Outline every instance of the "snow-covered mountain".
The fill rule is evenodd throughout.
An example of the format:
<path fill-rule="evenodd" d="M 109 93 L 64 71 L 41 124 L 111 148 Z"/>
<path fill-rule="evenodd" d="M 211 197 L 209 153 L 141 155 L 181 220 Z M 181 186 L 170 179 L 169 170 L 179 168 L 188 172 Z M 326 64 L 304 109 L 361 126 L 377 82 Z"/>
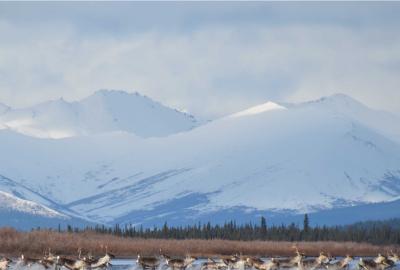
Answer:
<path fill-rule="evenodd" d="M 35 227 L 58 227 L 65 228 L 69 225 L 74 226 L 79 226 L 92 225 L 94 223 L 64 214 L 48 207 L 32 201 L 22 199 L 12 194 L 0 191 L 0 226 L 11 226 L 20 229 L 29 230 Z"/>
<path fill-rule="evenodd" d="M 21 199 L 6 192 L 0 191 L 0 211 L 15 211 L 23 213 L 31 214 L 32 215 L 45 217 L 52 218 L 57 218 L 68 219 L 69 217 L 47 207 L 31 201 Z"/>
<path fill-rule="evenodd" d="M 137 93 L 130 94 L 122 91 L 108 90 L 100 90 L 94 94 L 78 102 L 68 102 L 63 99 L 49 101 L 32 107 L 21 109 L 13 109 L 0 104 L 0 128 L 6 128 L 27 135 L 42 138 L 62 138 L 83 135 L 90 135 L 116 131 L 122 131 L 131 133 L 141 137 L 160 137 L 192 129 L 198 124 L 196 120 L 193 116 L 166 107 L 148 98 Z"/>
<path fill-rule="evenodd" d="M 22 184 L 14 182 L 14 181 L 0 174 L 0 226 L 12 226 L 16 228 L 28 230 L 34 227 L 56 227 L 60 226 L 65 227 L 68 225 L 77 226 L 93 225 L 93 222 L 80 218 L 80 215 L 66 208 L 30 189 Z"/>
<path fill-rule="evenodd" d="M 310 102 L 297 104 L 288 104 L 268 102 L 208 123 L 199 127 L 165 137 L 144 138 L 125 132 L 110 132 L 87 136 L 77 136 L 61 139 L 40 139 L 18 134 L 10 130 L 0 130 L 0 154 L 0 175 L 48 199 L 42 204 L 75 214 L 94 221 L 108 223 L 159 224 L 167 220 L 171 224 L 199 221 L 233 219 L 242 220 L 262 214 L 272 218 L 289 218 L 304 213 L 328 213 L 336 209 L 349 209 L 366 205 L 398 205 L 387 203 L 400 199 L 400 119 L 389 113 L 373 110 L 345 95 L 335 95 Z M 0 191 L 5 186 L 0 181 Z M 32 200 L 39 200 L 28 194 Z"/>

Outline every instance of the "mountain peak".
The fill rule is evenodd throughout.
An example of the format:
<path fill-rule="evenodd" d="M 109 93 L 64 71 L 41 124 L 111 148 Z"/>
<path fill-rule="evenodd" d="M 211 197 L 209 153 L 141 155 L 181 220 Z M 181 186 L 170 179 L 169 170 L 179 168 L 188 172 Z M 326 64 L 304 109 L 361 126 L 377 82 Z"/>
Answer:
<path fill-rule="evenodd" d="M 130 96 L 134 96 L 147 98 L 149 98 L 144 95 L 143 95 L 136 91 L 132 92 L 124 91 L 126 90 L 112 89 L 101 89 L 96 91 L 91 95 L 88 97 L 93 96 L 116 96 L 123 97 Z"/>
<path fill-rule="evenodd" d="M 111 89 L 101 89 L 96 91 L 91 95 L 104 95 L 102 96 L 111 95 L 130 95 L 132 94 L 128 92 L 123 90 Z M 135 92 L 136 95 L 139 93 Z"/>
<path fill-rule="evenodd" d="M 161 137 L 189 130 L 198 125 L 198 122 L 190 115 L 178 111 L 168 107 L 136 92 L 132 93 L 119 90 L 112 90 L 102 89 L 87 97 L 79 101 L 71 102 L 67 102 L 62 98 L 45 102 L 32 107 L 15 110 L 4 110 L 3 114 L 0 106 L 0 126 L 6 126 L 17 132 L 27 135 L 44 138 L 61 138 L 121 131 L 131 133 L 141 137 Z"/>
<path fill-rule="evenodd" d="M 349 106 L 353 105 L 358 106 L 366 106 L 364 105 L 355 99 L 348 95 L 341 93 L 336 93 L 328 96 L 325 96 L 313 101 L 307 102 L 306 103 L 326 103 L 338 105 L 344 105 Z"/>
<path fill-rule="evenodd" d="M 106 89 L 101 89 L 94 92 L 94 93 L 80 101 L 95 100 L 106 100 L 106 102 L 126 102 L 126 100 L 130 100 L 132 102 L 146 102 L 150 103 L 159 104 L 160 103 L 150 98 L 145 95 L 143 95 L 136 91 L 134 92 L 129 92 L 124 90 Z M 138 100 L 139 101 L 134 101 L 134 100 Z"/>

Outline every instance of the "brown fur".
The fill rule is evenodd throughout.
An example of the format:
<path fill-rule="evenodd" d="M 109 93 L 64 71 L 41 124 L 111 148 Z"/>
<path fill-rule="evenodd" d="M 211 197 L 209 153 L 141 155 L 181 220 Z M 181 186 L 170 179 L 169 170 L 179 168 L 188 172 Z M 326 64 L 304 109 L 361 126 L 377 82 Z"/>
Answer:
<path fill-rule="evenodd" d="M 137 259 L 137 263 L 144 269 L 155 269 L 159 266 L 160 262 L 158 258 L 153 256 L 149 256 L 145 257 L 140 256 L 140 254 L 139 254 Z"/>

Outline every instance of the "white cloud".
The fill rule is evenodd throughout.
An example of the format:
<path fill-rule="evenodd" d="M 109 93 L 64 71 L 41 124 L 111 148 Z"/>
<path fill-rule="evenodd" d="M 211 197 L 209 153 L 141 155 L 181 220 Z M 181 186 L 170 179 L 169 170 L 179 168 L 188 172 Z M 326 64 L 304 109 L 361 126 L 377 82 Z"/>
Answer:
<path fill-rule="evenodd" d="M 115 35 L 109 33 L 102 35 L 86 35 L 74 25 L 64 21 L 51 24 L 19 24 L 0 19 L 0 35 L 2 39 L 0 46 L 0 101 L 15 106 L 23 106 L 62 96 L 70 100 L 79 99 L 101 88 L 136 90 L 168 105 L 184 109 L 206 119 L 234 112 L 267 100 L 296 101 L 311 99 L 337 92 L 346 93 L 373 107 L 399 112 L 400 86 L 400 37 L 397 26 L 372 26 L 361 28 L 327 24 L 289 24 L 281 25 L 257 23 L 239 24 L 206 24 L 190 31 L 165 32 L 158 29 Z"/>

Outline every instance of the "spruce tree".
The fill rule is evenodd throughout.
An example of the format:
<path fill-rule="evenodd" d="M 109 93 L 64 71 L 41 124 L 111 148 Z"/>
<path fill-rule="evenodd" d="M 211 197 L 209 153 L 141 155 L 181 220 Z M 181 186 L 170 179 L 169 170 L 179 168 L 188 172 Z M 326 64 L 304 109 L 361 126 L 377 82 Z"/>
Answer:
<path fill-rule="evenodd" d="M 305 234 L 308 234 L 309 230 L 309 219 L 307 214 L 305 214 L 304 217 L 303 226 L 303 230 Z"/>
<path fill-rule="evenodd" d="M 261 238 L 262 240 L 266 240 L 267 232 L 267 225 L 265 217 L 262 216 L 261 219 L 261 229 L 260 227 L 261 234 Z"/>

